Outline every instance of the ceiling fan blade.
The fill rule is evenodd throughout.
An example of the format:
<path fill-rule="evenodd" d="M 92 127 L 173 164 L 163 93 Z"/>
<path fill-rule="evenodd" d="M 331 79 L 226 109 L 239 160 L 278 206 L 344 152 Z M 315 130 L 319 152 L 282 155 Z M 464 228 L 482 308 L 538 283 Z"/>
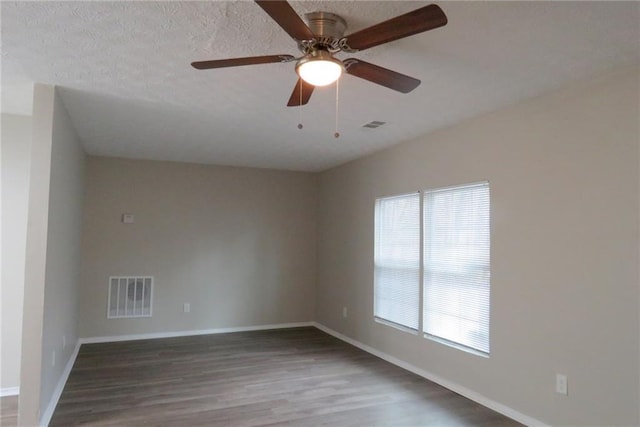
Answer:
<path fill-rule="evenodd" d="M 361 78 L 397 91 L 404 93 L 408 93 L 421 84 L 420 80 L 414 78 L 355 58 L 350 58 L 343 61 L 348 74 Z"/>
<path fill-rule="evenodd" d="M 447 17 L 439 6 L 432 4 L 405 14 L 364 29 L 347 36 L 346 41 L 347 45 L 352 49 L 357 50 L 364 50 L 385 43 L 433 29 L 443 26 L 447 24 Z"/>
<path fill-rule="evenodd" d="M 291 107 L 294 106 L 299 106 L 307 104 L 312 94 L 315 87 L 300 78 L 299 78 L 288 102 L 287 106 Z"/>
<path fill-rule="evenodd" d="M 295 40 L 310 40 L 314 38 L 314 34 L 286 0 L 254 0 L 258 5 Z"/>
<path fill-rule="evenodd" d="M 191 63 L 192 67 L 202 70 L 207 69 L 221 68 L 239 66 L 282 62 L 289 62 L 295 59 L 292 55 L 270 55 L 268 56 L 264 56 L 248 57 L 217 60 L 200 61 Z"/>

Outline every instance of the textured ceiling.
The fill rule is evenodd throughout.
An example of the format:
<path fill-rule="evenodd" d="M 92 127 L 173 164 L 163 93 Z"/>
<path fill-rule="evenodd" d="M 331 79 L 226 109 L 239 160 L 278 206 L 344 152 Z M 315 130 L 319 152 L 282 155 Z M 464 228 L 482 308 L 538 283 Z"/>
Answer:
<path fill-rule="evenodd" d="M 352 55 L 415 77 L 423 83 L 410 94 L 401 94 L 348 75 L 340 80 L 339 123 L 340 138 L 335 139 L 335 87 L 316 89 L 309 104 L 301 109 L 285 107 L 296 80 L 293 63 L 198 71 L 189 67 L 191 61 L 271 54 L 299 54 L 293 41 L 254 2 L 2 2 L 2 87 L 32 81 L 62 86 L 60 93 L 88 153 L 101 155 L 312 171 L 323 170 L 468 118 L 615 68 L 640 64 L 640 2 L 438 2 L 450 20 L 447 26 Z M 307 1 L 290 3 L 299 14 L 319 10 L 336 13 L 346 18 L 349 33 L 428 4 L 424 2 Z M 361 126 L 375 119 L 388 123 L 376 129 L 366 129 Z M 296 129 L 301 120 L 305 128 Z"/>

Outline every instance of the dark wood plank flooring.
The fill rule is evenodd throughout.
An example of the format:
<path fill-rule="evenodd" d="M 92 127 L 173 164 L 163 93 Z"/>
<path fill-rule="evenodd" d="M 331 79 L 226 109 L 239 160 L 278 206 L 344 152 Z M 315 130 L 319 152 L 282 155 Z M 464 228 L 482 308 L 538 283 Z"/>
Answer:
<path fill-rule="evenodd" d="M 314 328 L 296 328 L 275 330 L 83 345 L 51 421 L 50 426 L 92 425 L 233 426 L 427 426 L 431 425 L 474 426 L 514 426 L 520 424 L 442 387 L 384 361 Z"/>

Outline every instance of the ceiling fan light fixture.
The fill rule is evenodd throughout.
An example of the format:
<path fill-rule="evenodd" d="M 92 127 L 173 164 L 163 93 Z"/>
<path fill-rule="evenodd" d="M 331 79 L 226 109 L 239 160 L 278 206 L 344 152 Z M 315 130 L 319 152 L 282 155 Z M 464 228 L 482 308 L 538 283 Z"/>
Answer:
<path fill-rule="evenodd" d="M 299 61 L 296 66 L 296 71 L 301 79 L 314 86 L 326 86 L 332 84 L 340 78 L 344 69 L 342 62 L 336 59 L 328 52 L 320 50 L 312 53 Z"/>

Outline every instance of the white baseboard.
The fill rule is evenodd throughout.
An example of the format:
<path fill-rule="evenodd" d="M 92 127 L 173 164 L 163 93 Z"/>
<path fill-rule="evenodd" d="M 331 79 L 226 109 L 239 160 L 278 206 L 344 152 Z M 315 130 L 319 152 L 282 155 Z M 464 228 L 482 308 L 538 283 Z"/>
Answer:
<path fill-rule="evenodd" d="M 295 323 L 288 323 L 248 326 L 242 327 L 234 327 L 196 330 L 168 332 L 137 334 L 80 338 L 79 341 L 82 344 L 101 343 L 123 341 L 150 339 L 168 338 L 199 335 L 220 334 L 224 333 L 241 332 L 289 328 L 314 326 L 313 322 L 299 322 Z"/>
<path fill-rule="evenodd" d="M 82 338 L 78 339 L 76 346 L 60 378 L 47 408 L 40 419 L 40 426 L 48 426 L 82 344 L 148 339 L 240 332 L 313 326 L 337 338 L 391 363 L 427 379 L 500 413 L 528 426 L 549 427 L 547 424 L 519 412 L 467 388 L 412 365 L 400 359 L 382 352 L 333 330 L 317 322 L 300 322 L 293 323 L 262 325 L 242 327 L 218 328 L 214 329 L 142 334 Z M 18 387 L 0 389 L 1 396 L 17 395 L 19 391 Z"/>
<path fill-rule="evenodd" d="M 55 388 L 49 403 L 40 420 L 40 426 L 48 426 L 64 388 L 78 354 L 81 344 L 80 340 L 78 340 L 74 349 L 61 375 Z"/>
<path fill-rule="evenodd" d="M 19 387 L 6 387 L 8 388 L 4 388 L 0 389 L 0 397 L 11 396 L 19 395 Z"/>
<path fill-rule="evenodd" d="M 507 406 L 486 397 L 474 391 L 410 364 L 400 359 L 380 351 L 331 329 L 317 322 L 312 322 L 315 327 L 337 338 L 380 358 L 386 361 L 418 375 L 493 410 L 528 426 L 543 427 L 549 427 L 548 425 L 538 420 L 517 411 Z"/>

